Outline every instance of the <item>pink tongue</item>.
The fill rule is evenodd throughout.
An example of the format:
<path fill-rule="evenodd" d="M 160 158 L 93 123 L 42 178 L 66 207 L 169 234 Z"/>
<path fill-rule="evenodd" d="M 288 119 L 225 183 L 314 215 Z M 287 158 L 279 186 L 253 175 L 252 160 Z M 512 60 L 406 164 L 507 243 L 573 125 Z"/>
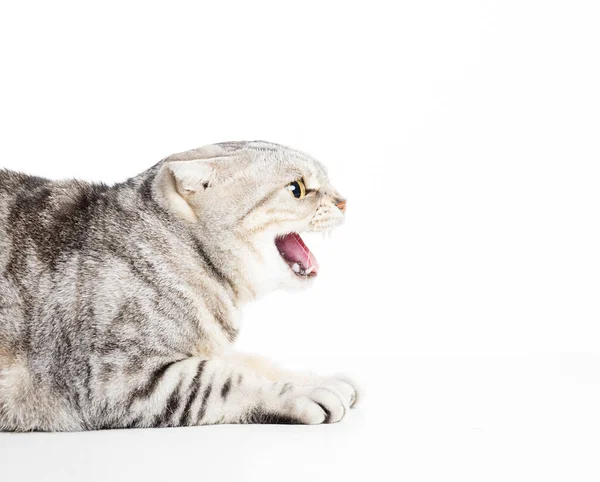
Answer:
<path fill-rule="evenodd" d="M 289 262 L 298 263 L 303 271 L 307 271 L 312 268 L 314 269 L 310 272 L 315 274 L 319 267 L 317 260 L 304 243 L 301 237 L 296 233 L 291 233 L 277 238 L 275 242 L 278 249 L 285 259 Z"/>

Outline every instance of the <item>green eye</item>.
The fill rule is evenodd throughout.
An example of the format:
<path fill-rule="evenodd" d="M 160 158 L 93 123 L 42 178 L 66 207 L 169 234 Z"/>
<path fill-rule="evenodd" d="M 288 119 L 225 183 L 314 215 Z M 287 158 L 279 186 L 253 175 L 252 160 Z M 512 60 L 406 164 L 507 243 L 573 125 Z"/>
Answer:
<path fill-rule="evenodd" d="M 306 188 L 302 179 L 299 179 L 287 185 L 287 188 L 294 197 L 299 199 L 303 198 L 306 194 Z"/>

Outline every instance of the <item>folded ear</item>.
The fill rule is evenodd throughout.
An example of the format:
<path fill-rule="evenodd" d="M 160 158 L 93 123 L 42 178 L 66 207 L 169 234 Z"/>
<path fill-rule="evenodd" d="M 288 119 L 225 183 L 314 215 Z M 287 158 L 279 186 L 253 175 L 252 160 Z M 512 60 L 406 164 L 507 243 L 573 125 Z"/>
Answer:
<path fill-rule="evenodd" d="M 153 189 L 156 197 L 165 208 L 181 219 L 190 222 L 196 222 L 198 218 L 196 212 L 198 208 L 199 194 L 213 186 L 225 181 L 236 172 L 242 169 L 250 162 L 250 157 L 238 153 L 246 143 L 226 143 L 210 145 L 172 155 L 164 159 L 156 178 Z"/>
<path fill-rule="evenodd" d="M 214 160 L 210 159 L 199 159 L 188 161 L 174 161 L 166 164 L 175 178 L 178 186 L 187 191 L 199 191 L 207 188 L 215 181 L 217 172 Z"/>
<path fill-rule="evenodd" d="M 210 187 L 218 178 L 217 158 L 212 158 L 176 161 L 165 162 L 157 176 L 155 185 L 158 197 L 162 203 L 168 210 L 181 219 L 190 222 L 195 222 L 198 218 L 190 202 L 194 194 Z"/>

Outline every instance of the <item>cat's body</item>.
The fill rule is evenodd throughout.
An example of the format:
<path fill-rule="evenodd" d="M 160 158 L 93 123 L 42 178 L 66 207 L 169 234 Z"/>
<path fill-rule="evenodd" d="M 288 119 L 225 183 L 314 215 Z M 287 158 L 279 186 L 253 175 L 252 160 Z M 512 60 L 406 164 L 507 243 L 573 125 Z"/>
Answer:
<path fill-rule="evenodd" d="M 356 398 L 355 388 L 339 379 L 300 376 L 283 372 L 260 360 L 233 354 L 230 349 L 238 331 L 242 305 L 280 286 L 306 285 L 314 268 L 308 254 L 293 264 L 294 247 L 273 243 L 279 236 L 298 231 L 328 229 L 340 223 L 345 203 L 329 186 L 323 166 L 301 153 L 268 143 L 225 143 L 171 156 L 137 177 L 111 187 L 71 181 L 57 182 L 0 170 L 0 430 L 79 430 L 118 427 L 176 426 L 221 423 L 316 423 L 339 420 Z M 289 185 L 297 179 L 306 180 L 307 193 L 297 200 Z"/>

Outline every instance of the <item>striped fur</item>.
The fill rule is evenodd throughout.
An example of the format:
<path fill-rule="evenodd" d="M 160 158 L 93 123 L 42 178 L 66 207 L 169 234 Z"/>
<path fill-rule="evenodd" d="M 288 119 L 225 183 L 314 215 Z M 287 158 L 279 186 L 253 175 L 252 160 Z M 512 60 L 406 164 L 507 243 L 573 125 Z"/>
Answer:
<path fill-rule="evenodd" d="M 279 256 L 273 242 L 276 236 L 293 231 L 329 230 L 343 221 L 343 213 L 337 207 L 343 200 L 330 185 L 323 165 L 298 151 L 263 142 L 217 144 L 168 157 L 141 175 L 113 186 L 72 181 L 58 182 L 8 171 L 0 171 L 0 429 L 18 431 L 66 431 L 108 428 L 185 426 L 224 423 L 318 423 L 339 421 L 357 398 L 353 384 L 338 379 L 288 374 L 261 360 L 231 352 L 239 329 L 240 311 L 245 304 L 276 288 L 308 286 L 311 280 L 296 277 Z M 314 194 L 301 200 L 291 197 L 284 186 L 302 176 Z"/>

